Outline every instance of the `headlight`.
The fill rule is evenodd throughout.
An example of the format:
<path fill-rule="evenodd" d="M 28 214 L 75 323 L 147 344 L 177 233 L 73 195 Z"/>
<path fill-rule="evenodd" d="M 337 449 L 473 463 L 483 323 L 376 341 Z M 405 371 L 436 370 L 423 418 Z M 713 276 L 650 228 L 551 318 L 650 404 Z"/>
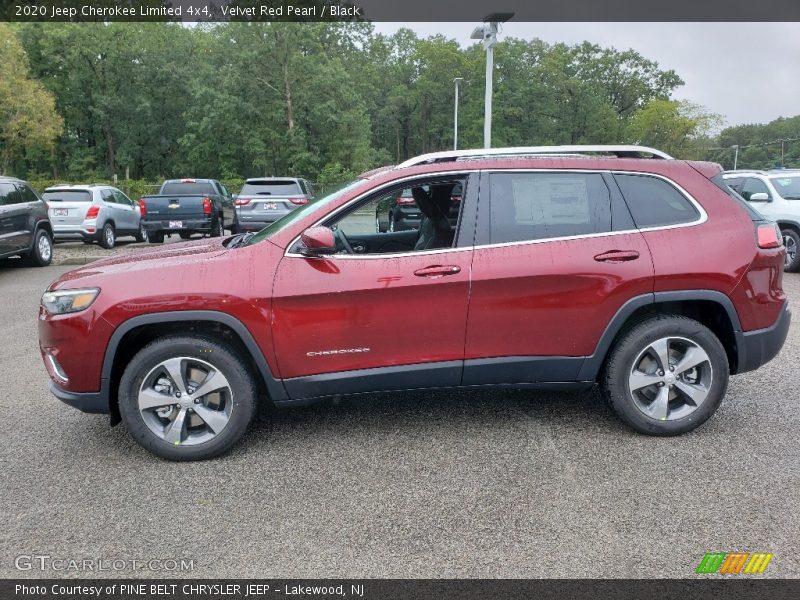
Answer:
<path fill-rule="evenodd" d="M 56 315 L 77 312 L 84 310 L 92 304 L 100 292 L 99 288 L 90 288 L 88 289 L 83 289 L 61 290 L 44 293 L 41 300 L 43 307 L 50 313 Z"/>

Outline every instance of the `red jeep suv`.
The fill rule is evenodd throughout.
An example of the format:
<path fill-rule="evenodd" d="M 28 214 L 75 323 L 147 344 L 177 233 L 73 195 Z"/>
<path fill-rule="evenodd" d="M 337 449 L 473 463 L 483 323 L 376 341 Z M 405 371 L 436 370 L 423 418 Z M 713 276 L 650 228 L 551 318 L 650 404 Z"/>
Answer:
<path fill-rule="evenodd" d="M 725 185 L 719 165 L 674 159 L 654 149 L 632 146 L 565 146 L 443 152 L 420 156 L 396 167 L 374 170 L 341 189 L 293 211 L 259 232 L 171 245 L 104 259 L 64 274 L 43 294 L 39 317 L 40 349 L 56 397 L 85 412 L 110 414 L 112 425 L 122 420 L 139 445 L 162 457 L 181 461 L 218 456 L 244 435 L 261 396 L 278 405 L 304 404 L 326 397 L 377 391 L 440 388 L 508 387 L 532 389 L 587 389 L 596 383 L 619 417 L 642 434 L 675 435 L 695 429 L 717 410 L 725 394 L 729 375 L 753 370 L 773 358 L 785 342 L 791 315 L 782 287 L 784 249 L 780 232 Z M 380 232 L 374 217 L 378 201 L 409 189 L 423 216 L 417 229 Z M 463 190 L 456 223 L 446 214 L 454 187 Z M 397 326 L 399 312 L 412 320 Z"/>

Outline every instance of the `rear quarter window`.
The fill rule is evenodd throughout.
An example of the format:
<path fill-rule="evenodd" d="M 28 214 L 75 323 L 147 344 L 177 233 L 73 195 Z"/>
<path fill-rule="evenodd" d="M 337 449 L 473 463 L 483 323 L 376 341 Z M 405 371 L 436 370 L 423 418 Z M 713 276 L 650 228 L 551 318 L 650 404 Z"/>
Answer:
<path fill-rule="evenodd" d="M 690 223 L 697 220 L 700 216 L 699 212 L 686 196 L 671 184 L 664 180 L 650 175 L 630 174 L 618 174 L 613 175 L 617 182 L 629 208 L 637 228 L 646 228 Z"/>
<path fill-rule="evenodd" d="M 14 183 L 0 182 L 0 205 L 6 205 L 21 203 L 21 197 Z"/>

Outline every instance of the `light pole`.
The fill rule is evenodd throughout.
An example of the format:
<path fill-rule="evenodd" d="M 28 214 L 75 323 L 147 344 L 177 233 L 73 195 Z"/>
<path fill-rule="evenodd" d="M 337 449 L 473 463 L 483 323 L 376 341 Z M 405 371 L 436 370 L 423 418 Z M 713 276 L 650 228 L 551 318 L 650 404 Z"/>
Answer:
<path fill-rule="evenodd" d="M 493 48 L 497 41 L 497 35 L 499 28 L 499 24 L 510 20 L 514 15 L 514 13 L 492 13 L 485 17 L 483 25 L 476 27 L 471 35 L 471 39 L 477 39 L 482 40 L 486 53 L 485 98 L 484 141 L 484 148 L 491 148 L 491 141 L 492 100 L 493 84 Z"/>
<path fill-rule="evenodd" d="M 735 170 L 737 169 L 738 161 L 739 145 L 737 144 L 738 145 L 733 145 L 731 148 L 735 150 L 734 165 L 733 169 Z"/>
<path fill-rule="evenodd" d="M 454 108 L 454 136 L 453 149 L 457 151 L 458 143 L 458 117 L 459 95 L 459 85 L 463 78 L 457 77 L 453 80 L 455 85 Z"/>

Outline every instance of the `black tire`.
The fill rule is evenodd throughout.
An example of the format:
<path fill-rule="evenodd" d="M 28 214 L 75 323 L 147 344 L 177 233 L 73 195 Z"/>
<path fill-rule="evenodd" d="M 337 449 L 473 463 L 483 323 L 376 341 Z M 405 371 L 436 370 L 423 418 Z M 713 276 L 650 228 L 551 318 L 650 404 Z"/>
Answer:
<path fill-rule="evenodd" d="M 220 215 L 216 221 L 213 227 L 212 231 L 210 235 L 212 237 L 222 237 L 224 234 L 224 221 L 222 216 Z"/>
<path fill-rule="evenodd" d="M 25 257 L 25 262 L 31 266 L 42 267 L 50 265 L 52 261 L 53 251 L 53 242 L 48 232 L 42 229 L 38 229 L 34 234 L 33 245 L 30 251 Z"/>
<path fill-rule="evenodd" d="M 141 223 L 139 229 L 135 237 L 136 241 L 140 243 L 147 243 L 149 240 L 149 236 L 147 231 Z"/>
<path fill-rule="evenodd" d="M 396 225 L 395 224 L 395 219 L 393 213 L 390 213 L 389 216 L 388 227 L 388 231 L 391 232 L 395 232 Z"/>
<path fill-rule="evenodd" d="M 382 233 L 386 232 L 386 227 L 381 223 L 379 214 L 376 210 L 376 229 L 378 233 Z"/>
<path fill-rule="evenodd" d="M 601 393 L 619 417 L 638 432 L 656 436 L 674 436 L 693 430 L 711 417 L 720 405 L 726 392 L 729 376 L 729 367 L 726 352 L 719 340 L 710 330 L 700 323 L 686 317 L 674 315 L 661 315 L 648 318 L 634 325 L 620 337 L 607 357 L 605 367 L 600 377 Z M 638 360 L 648 360 L 641 358 L 648 346 L 664 338 L 676 338 L 675 343 L 680 346 L 685 340 L 701 348 L 709 359 L 695 369 L 696 374 L 705 373 L 709 380 L 705 397 L 694 409 L 687 403 L 685 410 L 693 411 L 680 418 L 655 419 L 645 414 L 631 392 L 629 378 Z M 672 400 L 673 386 L 671 382 L 665 393 L 669 395 L 669 406 L 679 403 L 686 397 L 680 394 Z M 655 393 L 666 385 L 662 383 L 645 388 L 636 394 L 636 398 L 642 399 L 642 393 Z M 679 375 L 667 373 L 677 388 L 683 381 Z M 660 373 L 656 372 L 649 377 L 655 377 Z M 675 415 L 681 415 L 676 408 Z"/>
<path fill-rule="evenodd" d="M 113 223 L 108 222 L 104 224 L 104 225 L 99 235 L 99 243 L 103 248 L 108 249 L 112 249 L 115 245 L 116 239 L 116 235 Z"/>
<path fill-rule="evenodd" d="M 160 244 L 164 243 L 164 234 L 162 233 L 153 233 L 155 234 L 150 234 L 149 239 L 149 243 Z"/>
<path fill-rule="evenodd" d="M 126 367 L 121 379 L 119 389 L 119 406 L 122 419 L 134 440 L 150 452 L 168 460 L 181 461 L 203 460 L 218 456 L 227 451 L 242 438 L 254 416 L 258 397 L 256 383 L 246 364 L 238 355 L 223 344 L 211 339 L 191 336 L 168 336 L 150 343 L 137 353 Z M 192 445 L 172 444 L 155 434 L 146 423 L 138 407 L 138 394 L 146 376 L 163 361 L 179 357 L 193 358 L 209 363 L 227 379 L 232 393 L 232 406 L 228 422 L 221 431 L 208 441 Z"/>
<path fill-rule="evenodd" d="M 795 230 L 786 228 L 781 231 L 787 251 L 786 261 L 784 267 L 784 271 L 794 273 L 800 271 L 800 236 Z M 794 258 L 792 261 L 789 252 L 794 252 Z"/>
<path fill-rule="evenodd" d="M 191 233 L 189 232 L 181 232 L 179 235 L 181 239 L 185 240 L 189 240 L 191 237 Z"/>

